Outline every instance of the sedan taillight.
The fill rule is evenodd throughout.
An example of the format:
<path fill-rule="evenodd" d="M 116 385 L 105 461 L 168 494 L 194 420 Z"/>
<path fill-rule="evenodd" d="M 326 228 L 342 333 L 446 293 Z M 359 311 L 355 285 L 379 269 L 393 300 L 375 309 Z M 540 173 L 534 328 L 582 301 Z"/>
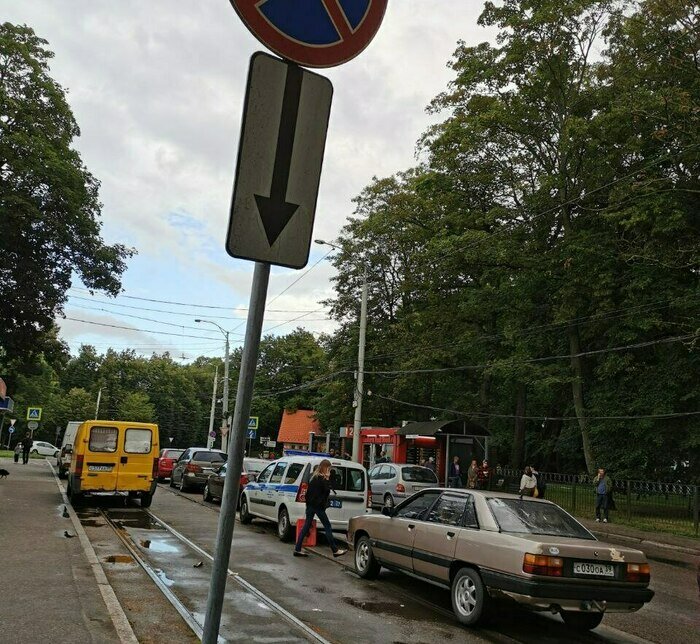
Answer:
<path fill-rule="evenodd" d="M 245 474 L 241 474 L 240 481 L 240 487 L 241 489 L 246 486 L 249 482 L 248 476 Z"/>
<path fill-rule="evenodd" d="M 203 471 L 201 466 L 192 463 L 188 463 L 185 468 L 186 473 L 187 472 L 196 473 L 200 473 Z"/>
<path fill-rule="evenodd" d="M 396 486 L 396 492 L 401 493 L 405 493 L 406 490 L 404 485 L 402 483 L 398 483 Z"/>
<path fill-rule="evenodd" d="M 563 572 L 563 559 L 559 557 L 555 557 L 528 553 L 524 555 L 523 566 L 523 571 L 530 574 L 561 577 Z"/>
<path fill-rule="evenodd" d="M 626 570 L 626 582 L 648 583 L 650 580 L 650 568 L 648 563 L 641 564 L 635 563 L 628 563 Z"/>

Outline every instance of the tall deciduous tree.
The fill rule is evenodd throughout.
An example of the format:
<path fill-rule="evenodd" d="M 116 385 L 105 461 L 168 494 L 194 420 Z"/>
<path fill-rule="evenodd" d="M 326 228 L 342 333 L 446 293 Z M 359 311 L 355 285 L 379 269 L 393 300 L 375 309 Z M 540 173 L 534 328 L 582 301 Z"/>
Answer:
<path fill-rule="evenodd" d="M 61 312 L 74 271 L 88 287 L 116 294 L 120 287 L 120 276 L 125 269 L 125 260 L 134 252 L 119 244 L 106 245 L 100 235 L 98 182 L 86 169 L 72 143 L 80 133 L 61 86 L 50 77 L 48 64 L 53 54 L 46 48 L 47 42 L 38 37 L 31 28 L 4 23 L 0 27 L 0 283 L 3 287 L 0 302 L 0 317 L 3 321 L 0 342 L 7 362 L 41 348 L 42 335 L 51 328 L 55 316 Z"/>

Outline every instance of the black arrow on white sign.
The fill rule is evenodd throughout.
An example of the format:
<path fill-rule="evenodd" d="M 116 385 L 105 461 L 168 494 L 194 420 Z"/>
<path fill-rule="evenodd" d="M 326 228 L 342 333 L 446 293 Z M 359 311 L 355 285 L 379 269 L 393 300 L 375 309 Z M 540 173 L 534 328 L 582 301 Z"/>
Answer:
<path fill-rule="evenodd" d="M 302 84 L 303 70 L 295 65 L 288 65 L 284 91 L 271 187 L 269 197 L 255 194 L 256 203 L 270 246 L 274 244 L 299 207 L 299 204 L 290 203 L 286 200 L 298 115 Z"/>

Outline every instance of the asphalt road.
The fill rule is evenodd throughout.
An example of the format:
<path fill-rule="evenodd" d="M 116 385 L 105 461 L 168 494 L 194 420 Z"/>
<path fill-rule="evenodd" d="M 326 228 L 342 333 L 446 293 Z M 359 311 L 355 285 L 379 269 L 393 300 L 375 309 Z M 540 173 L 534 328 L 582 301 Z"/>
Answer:
<path fill-rule="evenodd" d="M 566 628 L 558 617 L 544 614 L 534 614 L 505 603 L 495 621 L 484 628 L 466 629 L 457 624 L 451 614 L 449 593 L 401 574 L 384 571 L 374 583 L 361 580 L 351 570 L 353 560 L 339 561 L 328 557 L 329 551 L 322 546 L 316 549 L 318 556 L 301 559 L 291 557 L 292 545 L 280 543 L 272 524 L 257 520 L 250 526 L 236 524 L 230 567 L 330 641 L 339 643 L 376 642 L 408 643 L 447 641 L 552 643 L 557 642 L 700 642 L 700 616 L 695 573 L 690 564 L 673 564 L 652 560 L 652 587 L 656 592 L 655 599 L 636 614 L 608 614 L 601 626 L 592 633 L 579 635 Z M 201 503 L 201 495 L 176 493 L 162 485 L 155 497 L 151 511 L 208 552 L 213 553 L 218 513 L 217 505 Z"/>

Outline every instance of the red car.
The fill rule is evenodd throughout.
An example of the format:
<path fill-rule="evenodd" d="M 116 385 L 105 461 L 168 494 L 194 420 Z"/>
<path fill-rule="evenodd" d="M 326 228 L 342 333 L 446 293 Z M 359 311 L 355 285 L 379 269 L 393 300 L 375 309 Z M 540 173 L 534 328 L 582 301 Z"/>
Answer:
<path fill-rule="evenodd" d="M 158 460 L 157 473 L 157 480 L 161 482 L 171 477 L 172 470 L 175 462 L 184 451 L 183 449 L 162 449 Z"/>

